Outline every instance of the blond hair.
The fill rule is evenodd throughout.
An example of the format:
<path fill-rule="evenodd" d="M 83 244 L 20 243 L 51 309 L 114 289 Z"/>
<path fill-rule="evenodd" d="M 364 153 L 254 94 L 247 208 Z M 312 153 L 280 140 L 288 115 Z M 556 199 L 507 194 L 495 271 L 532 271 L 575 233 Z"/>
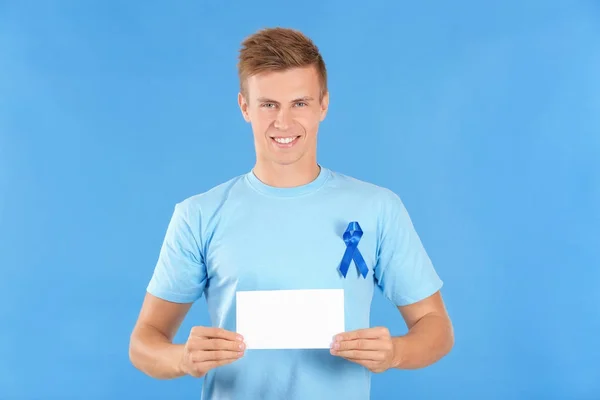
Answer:
<path fill-rule="evenodd" d="M 300 68 L 314 66 L 318 74 L 321 87 L 320 100 L 327 92 L 327 70 L 322 56 L 313 41 L 298 30 L 277 27 L 260 30 L 245 39 L 242 43 L 238 59 L 238 74 L 240 82 L 240 91 L 247 98 L 246 81 L 248 77 L 266 72 L 282 71 L 293 68 Z"/>

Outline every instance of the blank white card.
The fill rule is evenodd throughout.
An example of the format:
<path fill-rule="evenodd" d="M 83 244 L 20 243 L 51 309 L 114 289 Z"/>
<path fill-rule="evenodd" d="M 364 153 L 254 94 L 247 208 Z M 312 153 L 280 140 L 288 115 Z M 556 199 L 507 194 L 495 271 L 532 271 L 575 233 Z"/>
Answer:
<path fill-rule="evenodd" d="M 236 331 L 243 336 L 248 349 L 320 349 L 329 348 L 335 335 L 344 331 L 344 289 L 309 289 L 302 290 L 240 291 L 236 293 Z"/>

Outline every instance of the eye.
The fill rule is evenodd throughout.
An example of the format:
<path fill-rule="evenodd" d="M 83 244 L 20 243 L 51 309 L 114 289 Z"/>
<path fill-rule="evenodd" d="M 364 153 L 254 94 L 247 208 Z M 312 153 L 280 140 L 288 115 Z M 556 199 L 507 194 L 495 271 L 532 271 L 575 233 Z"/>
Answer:
<path fill-rule="evenodd" d="M 298 102 L 297 101 L 296 106 L 303 107 L 307 106 L 308 104 L 305 102 Z"/>
<path fill-rule="evenodd" d="M 262 102 L 261 107 L 266 108 L 274 108 L 277 106 L 273 103 L 263 103 Z"/>

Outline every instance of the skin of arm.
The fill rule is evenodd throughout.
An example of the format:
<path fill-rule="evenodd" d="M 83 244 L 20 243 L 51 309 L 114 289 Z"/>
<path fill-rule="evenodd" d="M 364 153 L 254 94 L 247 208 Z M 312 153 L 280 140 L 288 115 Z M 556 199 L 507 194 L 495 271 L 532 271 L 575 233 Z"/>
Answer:
<path fill-rule="evenodd" d="M 416 369 L 428 366 L 436 362 L 449 353 L 454 344 L 454 337 L 452 324 L 445 307 L 441 294 L 438 292 L 433 295 L 416 303 L 398 308 L 409 330 L 407 334 L 393 338 L 394 346 L 394 358 L 393 367 L 400 369 Z"/>
<path fill-rule="evenodd" d="M 171 379 L 185 375 L 179 366 L 183 356 L 184 344 L 173 344 L 173 338 L 191 307 L 192 303 L 173 303 L 158 298 L 147 293 L 144 299 L 138 319 L 130 337 L 129 354 L 130 361 L 137 369 L 154 378 L 161 379 Z"/>

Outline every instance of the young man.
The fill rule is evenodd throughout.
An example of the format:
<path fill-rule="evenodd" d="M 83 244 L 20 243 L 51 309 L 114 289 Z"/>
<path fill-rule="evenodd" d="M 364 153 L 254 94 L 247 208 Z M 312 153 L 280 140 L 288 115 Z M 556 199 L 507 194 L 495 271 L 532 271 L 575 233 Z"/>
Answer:
<path fill-rule="evenodd" d="M 449 352 L 453 344 L 452 327 L 439 292 L 442 285 L 399 197 L 387 189 L 330 170 L 316 162 L 317 131 L 327 112 L 329 99 L 325 64 L 316 46 L 300 32 L 278 28 L 259 31 L 245 40 L 239 56 L 240 93 L 238 99 L 242 115 L 252 126 L 257 161 L 250 172 L 176 204 L 138 320 L 131 337 L 130 358 L 136 367 L 150 376 L 163 379 L 185 376 L 204 377 L 203 399 L 312 399 L 369 399 L 370 373 L 386 371 L 391 368 L 414 369 L 432 364 Z M 235 333 L 235 300 L 237 290 L 310 289 L 316 288 L 344 289 L 346 330 L 334 339 L 330 350 L 278 350 L 245 352 L 243 339 Z M 393 338 L 385 327 L 368 327 L 372 294 L 377 285 L 397 307 L 410 330 L 406 335 Z M 203 293 L 206 298 L 213 327 L 193 327 L 185 344 L 173 344 L 172 340 L 190 307 Z M 349 269 L 339 268 L 345 249 L 344 234 L 353 221 L 363 232 L 357 247 L 365 262 L 352 262 Z"/>

